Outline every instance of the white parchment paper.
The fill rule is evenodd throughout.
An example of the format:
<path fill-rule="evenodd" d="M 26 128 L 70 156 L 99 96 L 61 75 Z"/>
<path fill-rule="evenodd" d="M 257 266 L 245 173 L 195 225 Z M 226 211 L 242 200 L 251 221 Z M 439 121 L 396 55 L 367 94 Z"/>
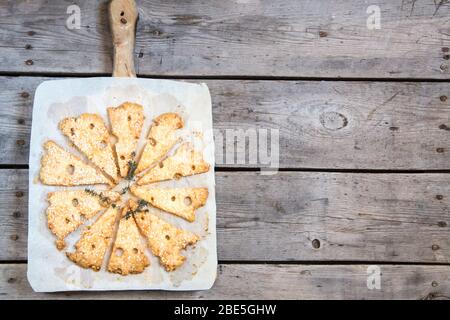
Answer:
<path fill-rule="evenodd" d="M 206 84 L 196 84 L 177 81 L 129 78 L 82 78 L 76 79 L 46 81 L 37 88 L 34 102 L 29 164 L 29 219 L 28 242 L 28 279 L 33 289 L 38 292 L 45 292 L 81 290 L 135 290 L 152 289 L 175 290 L 205 290 L 212 286 L 216 277 L 217 265 L 216 232 L 216 211 L 214 169 L 214 146 L 212 130 L 212 121 L 211 98 Z M 150 211 L 178 227 L 198 233 L 202 238 L 197 245 L 182 252 L 187 258 L 182 267 L 172 272 L 167 272 L 161 267 L 157 258 L 147 251 L 151 264 L 142 274 L 123 276 L 105 272 L 106 258 L 101 271 L 96 272 L 78 267 L 66 257 L 65 251 L 74 251 L 73 246 L 79 237 L 83 226 L 67 238 L 67 248 L 63 251 L 58 251 L 55 246 L 55 238 L 48 229 L 45 211 L 48 205 L 46 198 L 48 192 L 59 190 L 83 188 L 87 186 L 70 188 L 46 186 L 39 181 L 40 160 L 43 153 L 43 144 L 48 140 L 53 140 L 67 150 L 85 159 L 69 142 L 58 129 L 58 122 L 69 116 L 77 116 L 86 112 L 100 114 L 109 127 L 106 108 L 118 106 L 125 101 L 134 102 L 143 105 L 146 118 L 139 147 L 138 154 L 144 143 L 153 118 L 165 112 L 178 112 L 183 118 L 186 126 L 179 132 L 184 141 L 191 141 L 197 149 L 203 151 L 204 159 L 212 166 L 208 173 L 183 178 L 177 181 L 162 182 L 154 186 L 179 187 L 207 187 L 210 195 L 205 206 L 196 211 L 196 221 L 192 223 L 154 208 Z M 107 186 L 96 186 L 97 189 L 107 189 Z M 96 220 L 95 216 L 87 225 Z"/>

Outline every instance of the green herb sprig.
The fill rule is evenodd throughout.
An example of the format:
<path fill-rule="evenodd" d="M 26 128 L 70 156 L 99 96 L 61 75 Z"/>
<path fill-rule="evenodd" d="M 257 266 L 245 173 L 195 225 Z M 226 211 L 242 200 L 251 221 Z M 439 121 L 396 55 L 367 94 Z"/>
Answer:
<path fill-rule="evenodd" d="M 135 176 L 135 172 L 137 168 L 137 163 L 133 160 L 131 160 L 127 162 L 129 167 L 128 173 L 126 177 L 127 180 L 133 180 L 134 176 Z"/>
<path fill-rule="evenodd" d="M 138 206 L 133 210 L 128 210 L 124 217 L 127 220 L 136 213 L 141 212 L 149 212 L 149 209 L 147 208 L 149 204 L 150 203 L 142 199 L 138 201 Z"/>
<path fill-rule="evenodd" d="M 93 196 L 98 197 L 102 203 L 110 204 L 111 200 L 110 198 L 103 195 L 103 193 L 98 193 L 91 189 L 87 188 L 85 188 L 84 191 L 90 195 Z"/>

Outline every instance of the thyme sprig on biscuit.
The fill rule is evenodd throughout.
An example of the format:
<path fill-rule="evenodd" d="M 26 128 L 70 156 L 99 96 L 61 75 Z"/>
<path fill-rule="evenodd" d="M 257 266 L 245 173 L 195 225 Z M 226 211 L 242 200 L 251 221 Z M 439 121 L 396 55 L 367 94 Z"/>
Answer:
<path fill-rule="evenodd" d="M 128 173 L 126 177 L 127 180 L 133 180 L 134 176 L 135 176 L 135 172 L 137 168 L 137 163 L 133 160 L 131 160 L 127 162 L 129 167 Z"/>
<path fill-rule="evenodd" d="M 105 197 L 102 192 L 98 193 L 91 189 L 87 188 L 85 188 L 84 191 L 90 195 L 93 196 L 100 198 L 100 200 L 102 203 L 109 204 L 111 203 L 111 199 L 109 197 Z"/>
<path fill-rule="evenodd" d="M 138 199 L 138 206 L 133 210 L 128 210 L 124 217 L 126 218 L 124 219 L 128 219 L 136 213 L 141 212 L 147 212 L 150 210 L 147 208 L 149 204 L 150 203 L 144 200 L 140 199 L 139 201 Z"/>

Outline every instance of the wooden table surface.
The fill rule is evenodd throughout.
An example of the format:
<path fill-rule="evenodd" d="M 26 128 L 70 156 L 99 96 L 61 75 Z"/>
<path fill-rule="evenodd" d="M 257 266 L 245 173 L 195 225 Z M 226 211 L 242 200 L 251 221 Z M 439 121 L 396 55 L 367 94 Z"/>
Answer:
<path fill-rule="evenodd" d="M 207 82 L 212 95 L 214 128 L 221 129 L 271 128 L 280 130 L 280 173 L 273 175 L 261 175 L 256 164 L 216 165 L 219 269 L 216 283 L 212 290 L 199 292 L 89 292 L 38 294 L 33 292 L 26 279 L 27 245 L 28 158 L 32 105 L 35 89 L 43 81 L 53 78 L 109 76 L 112 66 L 111 56 L 112 48 L 107 19 L 107 1 L 69 0 L 0 1 L 0 299 L 105 298 L 189 298 L 386 299 L 450 299 L 450 2 L 439 0 L 373 0 L 380 9 L 381 29 L 369 29 L 367 25 L 369 1 L 359 0 L 200 0 L 186 1 L 166 0 L 136 1 L 139 7 L 135 59 L 138 76 Z M 81 8 L 81 29 L 66 28 L 67 7 L 75 3 Z M 367 283 L 369 266 L 378 266 L 381 272 L 381 288 L 369 289 Z M 331 115 L 341 120 L 338 124 L 325 122 Z"/>

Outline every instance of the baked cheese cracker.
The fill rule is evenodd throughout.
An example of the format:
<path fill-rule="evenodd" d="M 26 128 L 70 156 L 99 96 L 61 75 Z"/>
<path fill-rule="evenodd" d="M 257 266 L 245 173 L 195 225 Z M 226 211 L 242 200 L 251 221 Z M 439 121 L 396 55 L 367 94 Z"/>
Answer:
<path fill-rule="evenodd" d="M 183 218 L 190 222 L 195 221 L 195 210 L 205 205 L 208 197 L 208 188 L 149 188 L 132 186 L 131 191 L 134 195 L 148 202 L 155 207 Z"/>
<path fill-rule="evenodd" d="M 119 139 L 115 145 L 115 149 L 121 177 L 126 177 L 130 167 L 128 162 L 133 161 L 140 136 L 144 120 L 145 119 L 142 106 L 138 104 L 127 102 L 115 108 L 108 108 L 108 115 L 111 123 L 112 133 Z"/>
<path fill-rule="evenodd" d="M 172 179 L 178 179 L 182 177 L 203 173 L 208 171 L 210 167 L 208 163 L 203 160 L 202 153 L 193 149 L 193 145 L 187 141 L 179 147 L 174 155 L 167 158 L 151 169 L 138 180 L 137 184 L 142 185 Z"/>
<path fill-rule="evenodd" d="M 88 192 L 85 190 L 68 190 L 52 192 L 47 195 L 47 199 L 49 203 L 46 213 L 48 226 L 51 232 L 57 237 L 56 244 L 58 249 L 61 250 L 65 247 L 65 243 L 64 239 L 86 221 L 92 218 L 99 212 L 120 199 L 120 195 L 116 192 L 102 191 L 98 193 Z"/>
<path fill-rule="evenodd" d="M 90 161 L 91 161 L 116 182 L 118 181 L 118 172 L 114 157 L 113 151 L 110 142 L 110 135 L 101 117 L 95 114 L 84 113 L 78 117 L 71 117 L 63 119 L 59 124 L 60 129 L 80 151 L 86 155 Z"/>
<path fill-rule="evenodd" d="M 200 238 L 194 233 L 180 229 L 170 224 L 153 214 L 146 212 L 136 212 L 134 218 L 141 232 L 147 239 L 148 245 L 154 255 L 159 257 L 161 263 L 167 271 L 172 271 L 182 265 L 186 258 L 186 257 L 180 254 L 180 251 L 188 246 L 196 243 Z"/>
<path fill-rule="evenodd" d="M 77 157 L 64 150 L 53 141 L 47 141 L 44 145 L 45 152 L 41 160 L 40 177 L 41 182 L 47 185 L 70 186 L 94 184 L 111 184 L 111 181 L 101 173 L 101 172 L 85 163 Z"/>
<path fill-rule="evenodd" d="M 124 207 L 122 213 L 116 237 L 109 261 L 108 266 L 108 272 L 117 273 L 123 275 L 142 273 L 146 267 L 150 264 L 149 260 L 145 254 L 145 245 L 143 244 L 139 230 L 133 218 L 129 213 L 130 212 L 138 207 L 137 203 L 132 200 L 130 200 L 127 206 Z"/>
<path fill-rule="evenodd" d="M 144 171 L 157 161 L 161 160 L 176 143 L 179 139 L 175 136 L 175 131 L 183 127 L 184 125 L 182 118 L 176 113 L 166 113 L 159 116 L 153 120 L 153 124 L 150 130 L 146 143 L 136 170 L 137 173 Z"/>
<path fill-rule="evenodd" d="M 119 210 L 116 206 L 111 206 L 91 225 L 86 228 L 81 237 L 75 245 L 76 252 L 66 254 L 68 258 L 81 267 L 86 268 L 90 268 L 96 271 L 100 270 L 104 257 L 107 250 L 114 231 L 114 226 Z"/>

